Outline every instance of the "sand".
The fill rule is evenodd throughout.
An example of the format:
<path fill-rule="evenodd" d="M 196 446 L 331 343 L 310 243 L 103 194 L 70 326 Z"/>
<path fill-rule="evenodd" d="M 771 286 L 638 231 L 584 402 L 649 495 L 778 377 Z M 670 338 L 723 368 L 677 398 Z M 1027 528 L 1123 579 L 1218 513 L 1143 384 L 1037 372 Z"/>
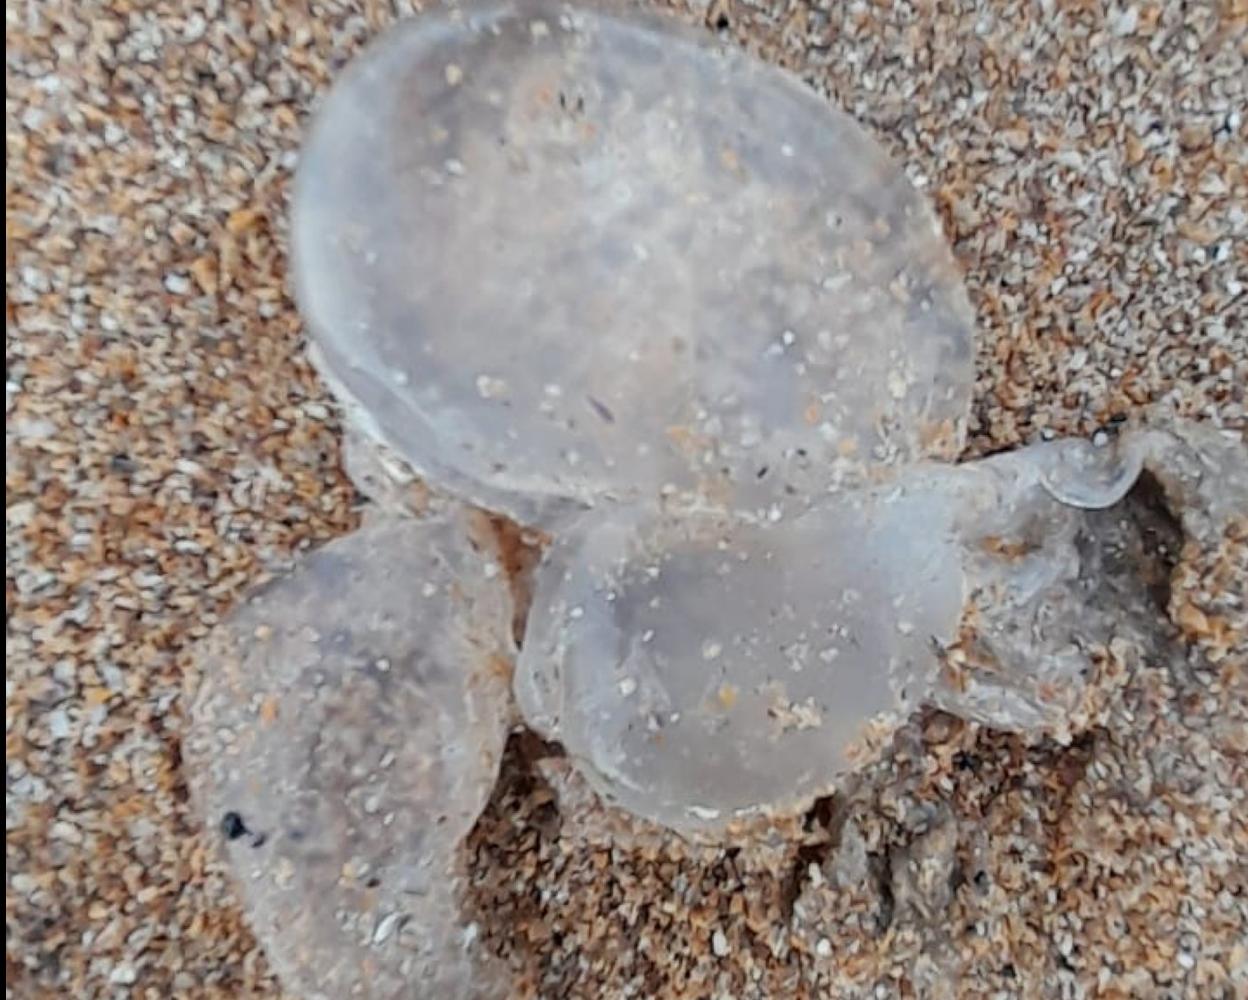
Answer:
<path fill-rule="evenodd" d="M 180 2 L 89 4 L 14 1 L 7 6 L 6 529 L 7 688 L 6 997 L 280 997 L 215 853 L 217 832 L 190 809 L 181 764 L 188 651 L 251 585 L 355 524 L 363 501 L 342 475 L 336 410 L 306 363 L 285 262 L 289 182 L 306 116 L 358 45 L 410 10 L 408 3 Z M 1248 708 L 1245 532 L 1174 561 L 1159 653 L 1113 679 L 1094 724 L 1064 740 L 1006 737 L 936 714 L 915 720 L 883 762 L 808 821 L 808 835 L 779 866 L 731 850 L 693 856 L 663 838 L 624 850 L 594 836 L 609 819 L 593 801 L 560 817 L 549 785 L 567 780 L 539 746 L 517 739 L 470 856 L 482 934 L 516 967 L 526 994 L 547 997 L 1064 996 L 1228 998 L 1248 994 Z M 935 203 L 965 274 L 982 332 L 969 457 L 1058 434 L 1095 434 L 1161 407 L 1244 436 L 1248 363 L 1248 12 L 1241 3 L 750 4 L 718 0 L 681 11 L 795 71 L 870 128 Z"/>

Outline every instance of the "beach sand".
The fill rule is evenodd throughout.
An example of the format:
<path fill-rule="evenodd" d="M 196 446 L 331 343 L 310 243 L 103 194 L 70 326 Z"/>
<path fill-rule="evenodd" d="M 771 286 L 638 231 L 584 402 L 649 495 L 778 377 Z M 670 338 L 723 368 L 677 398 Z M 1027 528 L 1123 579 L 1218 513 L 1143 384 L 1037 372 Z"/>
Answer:
<path fill-rule="evenodd" d="M 289 183 L 307 116 L 344 62 L 408 3 L 182 0 L 105 3 L 12 0 L 6 7 L 7 688 L 6 997 L 279 997 L 281 993 L 246 926 L 209 831 L 189 805 L 181 762 L 188 650 L 253 584 L 357 523 L 361 501 L 340 469 L 340 429 L 332 402 L 306 362 L 286 266 Z M 514 964 L 526 995 L 560 998 L 1021 996 L 1227 998 L 1248 995 L 1248 643 L 1244 624 L 1248 542 L 1243 533 L 1173 559 L 1158 652 L 1110 679 L 1091 726 L 1059 740 L 993 734 L 936 713 L 914 721 L 853 789 L 808 818 L 808 840 L 778 863 L 734 851 L 689 852 L 662 838 L 625 849 L 594 838 L 595 804 L 559 816 L 550 787 L 565 777 L 530 741 L 515 740 L 493 803 L 469 845 L 481 934 Z M 680 11 L 798 73 L 872 131 L 936 205 L 965 274 L 981 332 L 969 457 L 1060 434 L 1091 434 L 1160 407 L 1243 436 L 1248 375 L 1248 9 L 1240 2 L 772 3 L 719 0 Z"/>

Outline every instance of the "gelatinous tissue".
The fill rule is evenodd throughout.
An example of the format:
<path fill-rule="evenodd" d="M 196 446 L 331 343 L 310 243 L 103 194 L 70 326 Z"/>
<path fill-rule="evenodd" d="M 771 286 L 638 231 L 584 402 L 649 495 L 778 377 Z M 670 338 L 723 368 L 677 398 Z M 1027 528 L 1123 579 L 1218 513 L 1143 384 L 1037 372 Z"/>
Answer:
<path fill-rule="evenodd" d="M 1134 553 L 1150 543 L 1130 491 L 1147 478 L 1192 539 L 1215 539 L 1248 509 L 1245 447 L 1209 427 L 1165 423 L 1092 442 L 1061 439 L 959 465 L 973 380 L 974 325 L 955 264 L 926 200 L 853 121 L 783 74 L 663 19 L 540 1 L 431 12 L 393 30 L 350 67 L 327 100 L 300 162 L 293 229 L 294 275 L 316 362 L 347 414 L 347 471 L 375 502 L 361 529 L 305 557 L 291 573 L 245 601 L 201 648 L 187 764 L 195 797 L 220 830 L 253 925 L 285 982 L 309 997 L 505 997 L 507 981 L 460 910 L 462 842 L 491 795 L 506 734 L 520 723 L 561 744 L 572 769 L 607 802 L 699 842 L 740 843 L 807 809 L 886 745 L 889 733 L 916 708 L 930 704 L 995 727 L 1060 734 L 1078 726 L 1099 670 L 1147 644 Z M 498 514 L 549 540 L 533 579 L 519 582 L 497 542 Z"/>

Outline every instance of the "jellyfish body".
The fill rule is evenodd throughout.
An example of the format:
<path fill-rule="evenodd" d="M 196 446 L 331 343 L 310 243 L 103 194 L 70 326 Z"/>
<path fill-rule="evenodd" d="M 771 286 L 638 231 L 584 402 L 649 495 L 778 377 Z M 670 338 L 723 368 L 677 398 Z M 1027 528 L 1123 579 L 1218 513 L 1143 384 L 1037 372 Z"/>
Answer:
<path fill-rule="evenodd" d="M 235 611 L 198 653 L 201 684 L 186 745 L 192 791 L 220 833 L 254 927 L 284 981 L 309 997 L 485 998 L 508 995 L 495 959 L 481 952 L 459 906 L 458 848 L 488 800 L 508 728 L 518 719 L 564 746 L 571 766 L 601 797 L 690 838 L 735 843 L 802 811 L 883 746 L 891 726 L 925 703 L 1007 729 L 1060 729 L 1070 719 L 1102 653 L 1135 626 L 1117 614 L 1140 590 L 1121 554 L 1142 544 L 1124 501 L 1143 468 L 1154 474 L 1196 538 L 1221 532 L 1248 508 L 1243 447 L 1192 429 L 1142 432 L 1106 446 L 1060 441 L 961 466 L 944 465 L 962 446 L 973 378 L 971 315 L 955 264 L 925 200 L 854 122 L 778 71 L 657 17 L 536 0 L 493 0 L 424 14 L 372 44 L 330 94 L 300 160 L 292 235 L 295 284 L 317 364 L 348 415 L 347 470 L 379 508 L 358 533 L 331 543 Z M 551 541 L 537 576 L 513 687 L 513 594 L 480 516 L 461 504 L 479 505 L 544 531 Z M 414 476 L 454 499 L 413 502 Z"/>
<path fill-rule="evenodd" d="M 296 187 L 292 238 L 296 288 L 321 370 L 361 423 L 434 485 L 529 524 L 548 526 L 569 508 L 687 494 L 746 514 L 793 508 L 878 466 L 958 451 L 972 384 L 972 320 L 958 270 L 926 200 L 854 121 L 781 72 L 664 19 L 545 3 L 493 2 L 420 17 L 383 38 L 346 72 L 326 103 L 304 151 Z"/>
<path fill-rule="evenodd" d="M 185 749 L 193 792 L 223 839 L 252 924 L 284 982 L 311 998 L 485 998 L 493 995 L 491 963 L 471 948 L 471 930 L 459 913 L 457 846 L 475 822 L 494 785 L 511 709 L 507 689 L 512 652 L 510 597 L 490 554 L 473 547 L 471 520 L 454 516 L 432 522 L 383 517 L 301 559 L 295 570 L 247 600 L 199 649 L 200 688 Z"/>
<path fill-rule="evenodd" d="M 1121 503 L 1144 466 L 1174 465 L 1175 436 L 1151 431 L 1110 448 L 1070 441 L 1041 444 L 959 467 L 921 462 L 898 472 L 887 484 L 830 496 L 790 522 L 756 523 L 716 511 L 614 511 L 589 514 L 556 539 L 541 569 L 514 687 L 527 722 L 563 745 L 599 793 L 613 803 L 692 838 L 717 842 L 739 840 L 768 821 L 801 813 L 884 745 L 887 735 L 917 707 L 932 704 L 1001 729 L 1060 732 L 1070 725 L 1112 642 L 1132 636 L 1123 611 L 1145 585 L 1124 553 L 1141 544 L 1132 511 Z M 1126 453 L 1134 471 L 1118 472 Z"/>

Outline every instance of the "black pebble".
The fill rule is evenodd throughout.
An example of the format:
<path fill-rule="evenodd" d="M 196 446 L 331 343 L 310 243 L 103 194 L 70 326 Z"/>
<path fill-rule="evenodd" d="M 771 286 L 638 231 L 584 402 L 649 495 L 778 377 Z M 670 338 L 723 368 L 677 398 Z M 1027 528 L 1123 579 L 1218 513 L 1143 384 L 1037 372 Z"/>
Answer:
<path fill-rule="evenodd" d="M 224 814 L 221 820 L 220 827 L 222 833 L 229 840 L 233 841 L 247 834 L 248 830 L 240 814 L 234 811 L 229 811 Z"/>

